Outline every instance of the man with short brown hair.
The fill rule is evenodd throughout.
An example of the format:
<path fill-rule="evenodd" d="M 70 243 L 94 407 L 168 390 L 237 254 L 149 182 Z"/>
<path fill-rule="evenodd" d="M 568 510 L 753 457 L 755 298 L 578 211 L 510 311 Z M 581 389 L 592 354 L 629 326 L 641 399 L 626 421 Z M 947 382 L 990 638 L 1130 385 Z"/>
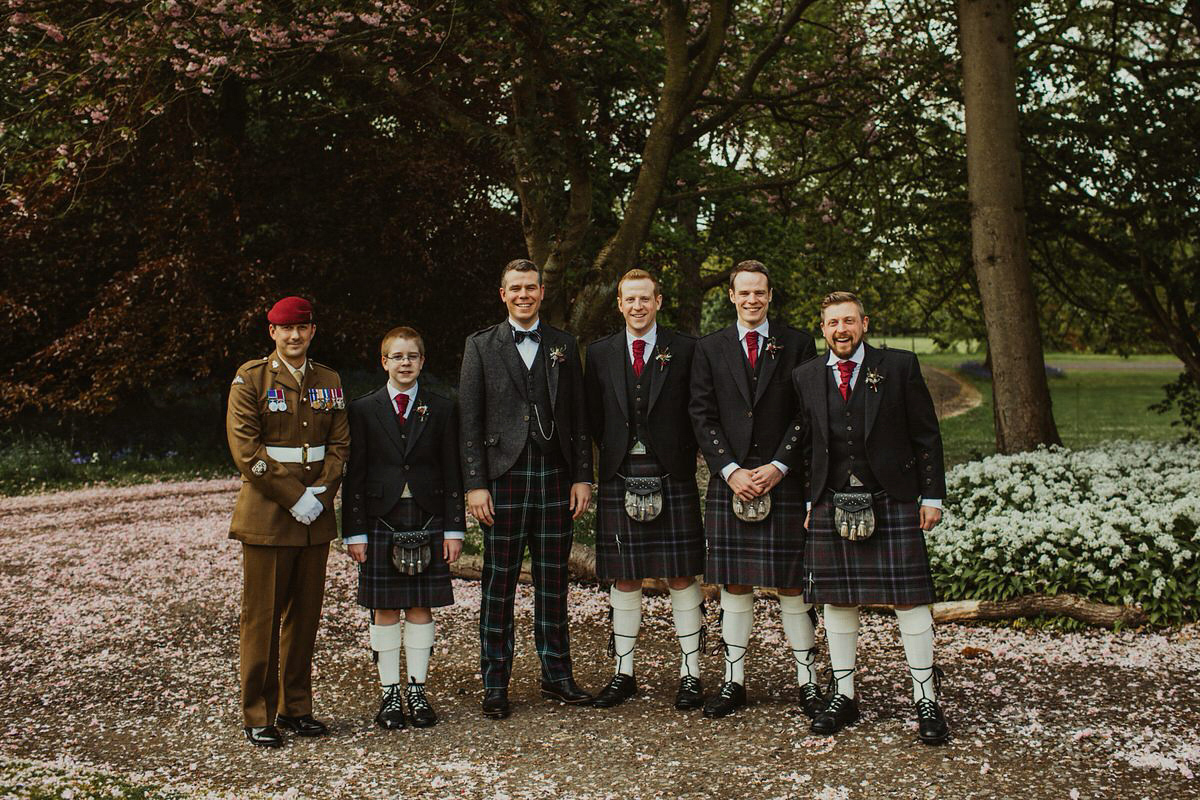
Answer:
<path fill-rule="evenodd" d="M 802 364 L 792 372 L 806 439 L 809 470 L 806 564 L 806 591 L 811 602 L 825 604 L 824 618 L 833 676 L 832 694 L 826 707 L 812 720 L 812 732 L 828 736 L 859 719 L 854 687 L 859 605 L 894 605 L 910 675 L 920 739 L 927 744 L 940 744 L 950 736 L 938 699 L 941 671 L 934 665 L 932 605 L 935 595 L 923 533 L 938 525 L 946 487 L 941 436 L 933 403 L 913 352 L 872 347 L 864 341 L 870 323 L 856 294 L 835 291 L 822 300 L 821 324 L 829 356 Z"/>
<path fill-rule="evenodd" d="M 241 365 L 229 392 L 226 424 L 229 447 L 242 478 L 229 536 L 242 542 L 244 580 L 240 626 L 240 678 L 244 733 L 252 744 L 269 748 L 283 745 L 276 724 L 304 736 L 324 736 L 327 726 L 312 717 L 311 661 L 322 603 L 329 543 L 338 534 L 333 505 L 348 454 L 349 438 L 344 397 L 338 373 L 306 357 L 316 329 L 311 303 L 300 297 L 280 299 L 267 314 L 268 330 L 277 347 L 270 355 Z"/>
<path fill-rule="evenodd" d="M 704 705 L 705 716 L 724 717 L 746 704 L 744 663 L 753 622 L 754 586 L 776 587 L 783 625 L 796 664 L 803 712 L 812 716 L 823 705 L 815 669 L 814 624 L 810 606 L 803 596 L 803 466 L 800 431 L 792 422 L 798 406 L 789 381 L 793 367 L 815 355 L 813 337 L 767 316 L 773 293 L 768 272 L 759 261 L 743 261 L 732 270 L 728 299 L 736 308 L 737 322 L 698 341 L 692 369 L 690 412 L 699 444 L 711 473 L 705 508 L 705 527 L 708 548 L 705 579 L 721 584 L 721 631 L 725 660 L 725 679 L 716 695 Z"/>
<path fill-rule="evenodd" d="M 539 320 L 545 290 L 537 266 L 524 258 L 509 262 L 502 271 L 499 295 L 508 312 L 507 320 L 471 335 L 466 341 L 459 388 L 461 460 L 468 507 L 483 527 L 484 555 L 480 625 L 484 715 L 502 720 L 510 714 L 508 691 L 514 646 L 514 602 L 524 549 L 530 549 L 535 593 L 535 638 L 542 669 L 541 692 L 544 697 L 575 705 L 588 705 L 593 698 L 574 681 L 568 634 L 568 561 L 573 539 L 573 522 L 591 505 L 592 455 L 578 346 L 574 337 Z"/>
<path fill-rule="evenodd" d="M 679 711 L 698 708 L 704 703 L 699 664 L 703 629 L 702 591 L 695 578 L 704 567 L 704 542 L 695 475 L 697 447 L 688 415 L 690 373 L 696 339 L 657 324 L 663 298 L 656 279 L 647 272 L 636 268 L 626 273 L 618 283 L 617 307 L 626 321 L 623 330 L 589 345 L 585 377 L 591 432 L 600 450 L 600 486 L 596 536 L 596 569 L 599 580 L 613 582 L 610 591 L 612 630 L 609 649 L 616 659 L 615 675 L 595 699 L 596 707 L 611 707 L 626 701 L 638 691 L 634 670 L 634 651 L 641 624 L 642 580 L 653 576 L 667 579 L 677 637 L 681 652 L 680 681 L 674 704 Z"/>

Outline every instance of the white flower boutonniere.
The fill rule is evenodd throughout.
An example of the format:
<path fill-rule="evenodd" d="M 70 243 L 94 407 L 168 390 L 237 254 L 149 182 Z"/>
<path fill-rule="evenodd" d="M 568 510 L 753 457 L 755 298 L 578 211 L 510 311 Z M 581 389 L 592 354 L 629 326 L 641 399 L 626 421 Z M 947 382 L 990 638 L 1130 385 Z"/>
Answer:
<path fill-rule="evenodd" d="M 765 348 L 765 350 L 769 356 L 773 359 L 775 358 L 777 353 L 782 351 L 784 347 L 778 343 L 776 337 L 773 336 L 768 338 Z"/>
<path fill-rule="evenodd" d="M 428 406 L 424 403 L 422 403 L 416 407 L 415 410 L 420 417 L 424 420 L 428 412 Z"/>
<path fill-rule="evenodd" d="M 566 357 L 565 346 L 559 346 L 551 347 L 549 352 L 549 356 L 552 364 L 557 365 L 565 363 Z"/>
<path fill-rule="evenodd" d="M 660 372 L 664 370 L 672 359 L 672 354 L 668 348 L 661 348 L 656 356 L 656 360 L 658 361 Z"/>
<path fill-rule="evenodd" d="M 873 392 L 878 392 L 878 386 L 883 381 L 885 376 L 873 369 L 868 369 L 865 378 L 866 383 Z"/>

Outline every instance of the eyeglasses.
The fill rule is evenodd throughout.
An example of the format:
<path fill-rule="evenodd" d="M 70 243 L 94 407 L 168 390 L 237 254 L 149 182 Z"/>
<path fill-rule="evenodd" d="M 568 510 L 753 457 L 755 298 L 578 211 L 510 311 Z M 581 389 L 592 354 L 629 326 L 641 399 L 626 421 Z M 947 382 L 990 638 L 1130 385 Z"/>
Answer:
<path fill-rule="evenodd" d="M 384 358 L 389 360 L 403 363 L 404 362 L 415 363 L 424 357 L 419 353 L 392 353 L 394 354 L 385 355 Z"/>

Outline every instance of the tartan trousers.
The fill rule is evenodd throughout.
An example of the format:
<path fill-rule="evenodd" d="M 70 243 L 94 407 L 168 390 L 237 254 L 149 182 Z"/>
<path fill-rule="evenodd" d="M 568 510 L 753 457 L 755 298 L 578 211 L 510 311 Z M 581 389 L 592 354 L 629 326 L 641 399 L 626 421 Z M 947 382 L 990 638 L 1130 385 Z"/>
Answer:
<path fill-rule="evenodd" d="M 525 548 L 529 547 L 534 588 L 534 634 L 543 680 L 558 681 L 572 676 L 568 629 L 568 561 L 573 539 L 573 523 L 569 506 L 570 481 L 565 469 L 549 462 L 541 453 L 528 445 L 511 470 L 489 484 L 494 508 L 494 525 L 483 527 L 484 557 L 480 621 L 481 667 L 484 689 L 508 688 L 514 650 L 514 601 Z"/>

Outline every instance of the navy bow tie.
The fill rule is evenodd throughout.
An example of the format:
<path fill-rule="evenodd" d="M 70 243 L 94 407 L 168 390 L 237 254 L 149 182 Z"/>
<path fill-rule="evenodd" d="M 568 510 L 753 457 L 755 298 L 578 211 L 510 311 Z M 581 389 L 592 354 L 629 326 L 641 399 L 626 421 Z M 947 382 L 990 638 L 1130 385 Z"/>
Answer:
<path fill-rule="evenodd" d="M 536 343 L 540 343 L 541 339 L 540 331 L 536 330 L 528 331 L 512 328 L 515 342 L 519 344 L 527 338 L 530 339 Z"/>

